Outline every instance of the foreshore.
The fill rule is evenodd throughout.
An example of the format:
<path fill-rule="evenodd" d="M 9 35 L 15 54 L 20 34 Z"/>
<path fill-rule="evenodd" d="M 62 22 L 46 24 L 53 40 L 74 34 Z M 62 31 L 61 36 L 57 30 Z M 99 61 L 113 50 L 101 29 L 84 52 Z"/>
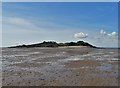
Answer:
<path fill-rule="evenodd" d="M 116 49 L 101 49 L 86 47 L 62 47 L 58 48 L 4 48 L 2 51 L 3 54 L 2 59 L 3 66 L 2 67 L 2 85 L 5 86 L 118 86 L 118 50 Z"/>

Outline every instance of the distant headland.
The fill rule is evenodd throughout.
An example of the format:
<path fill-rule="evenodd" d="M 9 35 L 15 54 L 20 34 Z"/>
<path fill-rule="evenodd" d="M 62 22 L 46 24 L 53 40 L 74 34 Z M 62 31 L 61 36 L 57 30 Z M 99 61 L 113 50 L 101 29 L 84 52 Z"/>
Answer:
<path fill-rule="evenodd" d="M 59 43 L 52 41 L 46 41 L 48 42 L 45 41 L 41 43 L 27 45 L 23 44 L 24 45 L 12 46 L 8 48 L 26 48 L 39 47 L 61 47 L 74 46 L 85 46 L 93 48 L 97 48 L 97 47 L 90 44 L 86 42 L 82 41 L 73 42 Z"/>

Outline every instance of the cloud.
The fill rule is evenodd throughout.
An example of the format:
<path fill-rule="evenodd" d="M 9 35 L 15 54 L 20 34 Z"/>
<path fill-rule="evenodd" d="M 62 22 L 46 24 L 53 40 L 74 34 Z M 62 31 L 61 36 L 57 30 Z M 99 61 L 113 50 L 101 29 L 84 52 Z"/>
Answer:
<path fill-rule="evenodd" d="M 86 34 L 82 32 L 74 34 L 74 37 L 77 38 L 84 38 L 88 37 L 88 34 Z"/>
<path fill-rule="evenodd" d="M 10 17 L 12 16 L 6 17 L 7 16 L 3 17 L 2 23 L 4 31 L 3 29 L 3 31 L 8 34 L 12 35 L 13 34 L 19 34 L 17 35 L 23 34 L 27 34 L 25 35 L 32 34 L 43 34 L 47 32 L 45 31 L 47 31 L 48 34 L 49 30 L 48 32 L 47 29 L 41 26 L 42 25 L 46 23 L 44 23 L 42 24 L 38 26 L 39 23 L 37 23 L 39 22 L 33 19 L 29 19 L 21 17 Z M 41 20 L 40 23 L 42 23 Z"/>
<path fill-rule="evenodd" d="M 113 32 L 109 34 L 107 35 L 109 36 L 117 36 L 118 35 L 117 32 Z"/>
<path fill-rule="evenodd" d="M 104 36 L 105 35 L 109 37 L 116 37 L 118 34 L 119 33 L 115 32 L 108 33 L 103 30 L 102 31 L 101 29 L 100 34 Z"/>
<path fill-rule="evenodd" d="M 12 24 L 17 25 L 24 26 L 22 25 L 27 25 L 28 26 L 33 24 L 28 21 L 22 18 L 14 17 L 7 17 L 5 21 Z"/>
<path fill-rule="evenodd" d="M 25 18 L 15 17 L 3 17 L 3 28 L 5 26 L 9 26 L 13 28 L 11 28 L 12 30 L 16 28 L 18 29 L 25 30 L 29 30 L 29 31 L 34 29 L 38 29 L 38 28 L 31 20 L 23 19 Z M 10 29 L 10 28 L 9 27 L 9 29 Z"/>
<path fill-rule="evenodd" d="M 35 20 L 28 19 L 21 17 L 3 17 L 2 24 L 3 29 L 2 33 L 3 35 L 3 40 L 5 40 L 1 42 L 3 43 L 2 46 L 7 46 L 16 45 L 18 42 L 19 44 L 22 43 L 20 44 L 26 43 L 26 44 L 28 43 L 37 41 L 39 37 L 41 37 L 47 32 L 42 28 L 38 27 L 34 21 Z"/>
<path fill-rule="evenodd" d="M 104 35 L 108 34 L 103 30 L 102 31 L 101 29 L 100 34 Z"/>

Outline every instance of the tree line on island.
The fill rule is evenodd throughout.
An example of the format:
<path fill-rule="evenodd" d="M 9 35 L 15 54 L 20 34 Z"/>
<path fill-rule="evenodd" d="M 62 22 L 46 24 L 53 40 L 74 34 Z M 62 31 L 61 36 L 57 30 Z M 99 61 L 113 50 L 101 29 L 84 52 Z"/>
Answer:
<path fill-rule="evenodd" d="M 74 46 L 86 46 L 94 48 L 96 48 L 96 46 L 94 46 L 88 43 L 83 41 L 73 42 L 62 43 L 58 43 L 53 41 L 47 41 L 49 42 L 43 41 L 45 42 L 35 44 L 27 45 L 25 45 L 25 44 L 11 47 L 9 48 L 26 48 L 39 47 L 61 47 Z"/>

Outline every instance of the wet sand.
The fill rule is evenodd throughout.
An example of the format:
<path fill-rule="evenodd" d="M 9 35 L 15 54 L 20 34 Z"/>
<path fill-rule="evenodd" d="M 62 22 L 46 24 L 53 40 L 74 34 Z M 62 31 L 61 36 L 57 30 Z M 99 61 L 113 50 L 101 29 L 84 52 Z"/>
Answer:
<path fill-rule="evenodd" d="M 4 48 L 2 51 L 3 54 L 2 59 L 2 85 L 5 86 L 118 86 L 118 50 L 116 49 L 98 49 L 86 47 L 66 47 L 62 48 Z"/>

